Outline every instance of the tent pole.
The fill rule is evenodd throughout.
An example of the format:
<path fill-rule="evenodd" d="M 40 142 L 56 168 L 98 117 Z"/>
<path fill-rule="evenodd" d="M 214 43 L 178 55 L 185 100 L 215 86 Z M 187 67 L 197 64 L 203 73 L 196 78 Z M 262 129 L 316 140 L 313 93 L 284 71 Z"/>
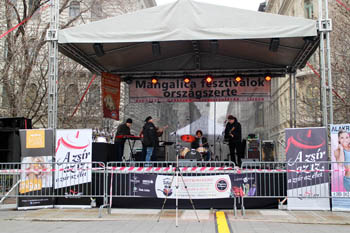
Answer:
<path fill-rule="evenodd" d="M 322 0 L 318 0 L 319 8 L 319 12 L 318 19 L 320 35 L 320 64 L 321 84 L 321 96 L 322 116 L 322 125 L 326 127 L 328 125 L 327 114 L 327 92 L 326 87 L 325 66 L 325 61 L 324 40 L 324 34 L 322 22 L 323 20 L 323 9 Z"/>
<path fill-rule="evenodd" d="M 51 0 L 50 13 L 50 28 L 47 30 L 46 39 L 48 41 L 49 49 L 49 57 L 48 88 L 48 120 L 47 127 L 53 129 L 52 142 L 53 146 L 52 147 L 52 156 L 55 156 L 56 137 L 57 119 L 57 96 L 58 96 L 57 92 L 58 72 L 58 40 L 59 18 L 59 0 Z"/>
<path fill-rule="evenodd" d="M 330 22 L 328 11 L 328 0 L 324 0 L 325 8 L 325 19 L 327 23 L 326 24 L 326 46 L 327 66 L 328 81 L 329 101 L 329 123 L 332 124 L 333 124 L 333 98 L 332 75 L 331 56 L 330 38 L 330 34 L 331 30 L 330 25 L 328 22 Z"/>
<path fill-rule="evenodd" d="M 216 155 L 216 106 L 217 108 L 216 104 L 217 104 L 215 100 L 214 102 L 214 149 L 213 147 L 214 158 Z M 208 141 L 209 143 L 209 139 L 208 137 Z M 221 162 L 221 157 L 220 160 Z M 208 131 L 209 133 L 209 130 Z"/>
<path fill-rule="evenodd" d="M 293 74 L 289 73 L 289 95 L 290 99 L 289 97 L 290 103 L 289 102 L 290 106 L 289 104 L 290 107 L 290 128 L 293 128 L 293 112 L 292 97 L 292 75 Z"/>
<path fill-rule="evenodd" d="M 293 127 L 296 128 L 296 123 L 297 119 L 296 121 L 297 109 L 297 96 L 296 81 L 296 74 L 294 71 L 293 76 L 293 80 L 294 96 L 294 117 L 293 121 L 294 119 L 294 123 Z"/>

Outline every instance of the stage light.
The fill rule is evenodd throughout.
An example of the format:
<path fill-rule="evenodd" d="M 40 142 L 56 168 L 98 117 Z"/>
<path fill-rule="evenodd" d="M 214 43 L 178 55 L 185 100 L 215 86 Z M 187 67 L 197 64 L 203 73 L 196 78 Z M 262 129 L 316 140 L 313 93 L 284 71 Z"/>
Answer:
<path fill-rule="evenodd" d="M 183 79 L 184 83 L 190 83 L 190 81 L 191 81 L 189 77 L 186 77 Z"/>
<path fill-rule="evenodd" d="M 94 43 L 93 46 L 94 51 L 96 55 L 96 56 L 101 57 L 104 55 L 105 55 L 104 48 L 103 50 L 103 45 L 100 43 Z"/>
<path fill-rule="evenodd" d="M 208 84 L 213 82 L 213 77 L 209 75 L 207 75 L 205 79 L 205 82 L 208 83 Z"/>
<path fill-rule="evenodd" d="M 125 77 L 124 80 L 124 82 L 130 85 L 132 82 L 132 78 L 130 77 Z"/>
<path fill-rule="evenodd" d="M 242 81 L 242 78 L 240 76 L 236 76 L 235 79 L 236 82 L 238 82 Z"/>
<path fill-rule="evenodd" d="M 151 79 L 152 84 L 157 84 L 158 83 L 158 79 L 156 78 L 152 78 L 152 81 Z"/>
<path fill-rule="evenodd" d="M 271 81 L 272 77 L 270 75 L 266 75 L 265 78 L 265 79 L 267 82 Z"/>

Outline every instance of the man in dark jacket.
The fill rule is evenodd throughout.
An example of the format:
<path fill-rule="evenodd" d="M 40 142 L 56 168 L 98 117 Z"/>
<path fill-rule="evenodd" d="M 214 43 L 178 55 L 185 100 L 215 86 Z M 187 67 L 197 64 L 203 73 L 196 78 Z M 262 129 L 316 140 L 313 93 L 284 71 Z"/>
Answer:
<path fill-rule="evenodd" d="M 226 125 L 225 132 L 225 140 L 228 141 L 229 145 L 231 159 L 236 165 L 240 166 L 241 164 L 241 158 L 243 157 L 241 147 L 241 125 L 237 120 L 237 118 L 231 115 L 228 116 L 228 121 Z M 237 161 L 236 158 L 236 153 L 237 155 Z"/>
<path fill-rule="evenodd" d="M 117 160 L 115 161 L 122 161 L 123 156 L 124 152 L 124 147 L 126 139 L 121 136 L 126 135 L 131 135 L 130 130 L 130 128 L 132 124 L 132 119 L 128 118 L 124 124 L 121 124 L 118 126 L 115 138 L 115 144 L 117 155 Z"/>
<path fill-rule="evenodd" d="M 143 127 L 142 134 L 143 132 L 143 146 L 146 147 L 146 162 L 151 161 L 152 154 L 154 149 L 158 146 L 159 142 L 158 137 L 159 133 L 157 133 L 157 129 L 155 125 L 153 124 L 153 120 L 151 116 L 150 116 L 145 119 L 145 124 Z"/>

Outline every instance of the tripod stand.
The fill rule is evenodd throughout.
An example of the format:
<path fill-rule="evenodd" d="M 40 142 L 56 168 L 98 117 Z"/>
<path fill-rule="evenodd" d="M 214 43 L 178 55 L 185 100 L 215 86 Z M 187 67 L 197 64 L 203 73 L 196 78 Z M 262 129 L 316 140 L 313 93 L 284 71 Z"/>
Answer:
<path fill-rule="evenodd" d="M 180 174 L 182 181 L 182 182 L 189 198 L 189 200 L 196 215 L 198 222 L 200 222 L 193 202 L 182 174 L 179 167 L 179 147 L 176 133 L 175 132 L 176 138 L 176 144 L 175 142 L 176 150 L 176 163 L 175 172 L 172 176 L 171 182 L 169 186 L 169 190 L 171 188 L 174 180 L 175 178 L 175 188 L 176 208 L 176 227 L 178 227 L 178 192 L 179 184 L 178 179 Z M 159 222 L 160 218 L 162 214 L 166 203 L 168 198 L 168 193 L 170 192 L 166 192 L 166 194 L 161 210 L 160 214 L 159 214 L 157 222 Z M 176 126 L 176 130 L 177 132 L 177 128 Z"/>

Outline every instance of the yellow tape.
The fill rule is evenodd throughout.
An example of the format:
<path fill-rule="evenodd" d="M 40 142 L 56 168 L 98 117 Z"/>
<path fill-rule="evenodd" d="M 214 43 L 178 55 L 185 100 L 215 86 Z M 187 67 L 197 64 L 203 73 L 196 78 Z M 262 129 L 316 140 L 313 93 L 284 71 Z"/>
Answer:
<path fill-rule="evenodd" d="M 218 233 L 230 233 L 230 229 L 228 224 L 227 221 L 225 214 L 223 211 L 218 211 L 217 213 L 216 211 L 216 215 L 217 227 Z"/>

